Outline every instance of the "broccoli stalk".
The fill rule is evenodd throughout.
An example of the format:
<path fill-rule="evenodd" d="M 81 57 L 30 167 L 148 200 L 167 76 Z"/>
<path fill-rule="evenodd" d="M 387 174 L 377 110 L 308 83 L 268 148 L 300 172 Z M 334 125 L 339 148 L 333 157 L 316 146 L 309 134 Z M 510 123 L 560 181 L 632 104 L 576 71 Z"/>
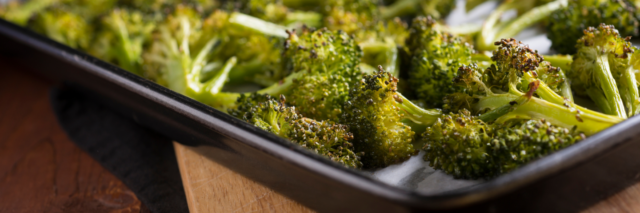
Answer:
<path fill-rule="evenodd" d="M 476 48 L 479 50 L 493 50 L 497 47 L 492 44 L 496 41 L 502 38 L 510 38 L 516 35 L 524 29 L 548 17 L 553 12 L 567 6 L 567 0 L 560 0 L 551 2 L 543 5 L 537 6 L 516 18 L 517 19 L 507 22 L 499 23 L 500 18 L 504 12 L 514 9 L 519 9 L 522 5 L 526 5 L 523 1 L 507 0 L 494 10 L 490 16 L 485 21 L 482 27 L 480 35 L 476 38 Z"/>
<path fill-rule="evenodd" d="M 566 71 L 571 69 L 571 65 L 573 61 L 573 56 L 569 55 L 562 55 L 558 54 L 560 55 L 544 55 L 544 60 L 549 62 L 552 66 L 560 68 Z"/>
<path fill-rule="evenodd" d="M 503 123 L 512 119 L 544 119 L 555 125 L 567 128 L 576 128 L 587 135 L 592 135 L 623 120 L 619 117 L 602 114 L 576 105 L 568 101 L 558 104 L 538 98 L 534 97 L 541 84 L 539 80 L 534 81 L 528 84 L 524 94 L 517 85 L 521 83 L 517 73 L 513 72 L 508 76 L 509 79 L 507 92 L 498 93 L 494 93 L 486 84 L 483 80 L 484 73 L 476 66 L 472 65 L 470 66 L 465 66 L 461 68 L 455 82 L 467 88 L 467 94 L 451 94 L 445 97 L 445 102 L 450 111 L 456 112 L 459 110 L 451 110 L 452 108 L 461 109 L 466 109 L 483 114 L 480 118 L 486 121 L 493 121 L 497 119 L 497 123 Z"/>
<path fill-rule="evenodd" d="M 613 116 L 605 115 L 591 110 L 585 111 L 579 110 L 576 106 L 569 103 L 562 105 L 555 104 L 532 96 L 539 87 L 539 82 L 533 82 L 529 85 L 530 89 L 526 94 L 519 96 L 515 96 L 513 100 L 504 106 L 498 107 L 494 110 L 480 116 L 483 121 L 492 121 L 495 119 L 495 123 L 504 123 L 513 119 L 544 119 L 557 126 L 568 128 L 574 128 L 588 136 L 592 135 L 613 125 L 622 121 L 623 119 Z M 495 101 L 488 97 L 482 101 L 488 102 Z"/>
<path fill-rule="evenodd" d="M 95 45 L 88 51 L 93 55 L 106 61 L 112 62 L 124 69 L 138 75 L 142 75 L 142 59 L 143 45 L 151 36 L 151 34 L 155 27 L 155 24 L 147 20 L 141 13 L 125 10 L 121 10 L 117 9 L 112 11 L 110 14 L 102 18 L 102 31 L 98 33 L 95 39 L 99 45 Z"/>
<path fill-rule="evenodd" d="M 425 1 L 421 0 L 398 0 L 391 5 L 382 9 L 381 14 L 382 19 L 389 19 L 397 17 L 414 15 L 418 14 L 426 16 L 430 16 L 436 19 L 443 19 L 454 9 L 456 5 L 456 1 L 444 0 Z"/>
<path fill-rule="evenodd" d="M 621 94 L 634 93 L 628 91 L 636 88 L 622 82 L 616 83 L 616 76 L 620 76 L 623 74 L 618 74 L 614 76 L 614 73 L 624 73 L 626 66 L 619 68 L 613 66 L 619 64 L 628 64 L 628 59 L 629 55 L 632 51 L 631 44 L 620 36 L 613 26 L 601 24 L 598 28 L 591 27 L 585 30 L 585 35 L 578 41 L 576 46 L 578 51 L 574 56 L 574 61 L 572 64 L 572 68 L 568 74 L 572 80 L 572 85 L 575 90 L 585 91 L 588 96 L 594 101 L 603 112 L 623 118 L 627 118 L 628 114 L 626 113 L 624 100 L 622 99 Z M 627 79 L 631 78 L 628 74 Z M 626 105 L 632 105 L 631 102 Z"/>

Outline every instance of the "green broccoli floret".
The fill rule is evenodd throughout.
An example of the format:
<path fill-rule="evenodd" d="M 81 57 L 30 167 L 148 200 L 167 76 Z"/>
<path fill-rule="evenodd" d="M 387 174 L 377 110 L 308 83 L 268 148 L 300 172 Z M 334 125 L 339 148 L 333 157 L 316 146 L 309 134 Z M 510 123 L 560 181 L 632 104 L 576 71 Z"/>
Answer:
<path fill-rule="evenodd" d="M 27 1 L 15 0 L 11 0 L 13 1 L 5 2 L 5 5 L 0 5 L 0 17 L 8 21 L 15 23 L 19 25 L 26 25 L 29 19 L 36 14 L 37 14 L 44 10 L 51 5 L 58 3 L 61 0 L 33 0 Z"/>
<path fill-rule="evenodd" d="M 548 18 L 553 12 L 561 9 L 567 6 L 567 0 L 560 0 L 554 1 L 531 8 L 532 5 L 538 5 L 538 0 L 526 0 L 522 1 L 510 0 L 505 0 L 499 7 L 495 9 L 485 21 L 482 27 L 480 35 L 476 39 L 475 47 L 479 50 L 493 50 L 497 47 L 492 44 L 496 41 L 503 38 L 510 38 L 516 35 L 526 28 L 532 25 Z M 500 19 L 505 12 L 514 9 L 521 10 L 522 14 L 513 20 L 500 23 Z"/>
<path fill-rule="evenodd" d="M 364 153 L 362 159 L 366 168 L 377 168 L 404 161 L 416 153 L 412 143 L 415 134 L 411 127 L 404 123 L 403 119 L 409 119 L 417 124 L 428 126 L 435 122 L 441 114 L 439 110 L 425 110 L 412 103 L 397 92 L 398 79 L 381 69 L 378 73 L 364 76 L 362 81 L 349 91 L 349 98 L 344 107 L 341 123 L 348 125 L 355 138 L 354 142 L 355 150 Z"/>
<path fill-rule="evenodd" d="M 342 113 L 342 107 L 346 101 L 351 85 L 355 85 L 362 74 L 359 67 L 360 59 L 362 54 L 359 47 L 352 38 L 342 31 L 332 32 L 326 29 L 312 31 L 307 30 L 298 35 L 292 32 L 285 42 L 281 65 L 290 74 L 281 81 L 256 92 L 262 94 L 268 94 L 274 96 L 283 94 L 288 97 L 288 104 L 299 107 L 300 113 L 308 117 L 319 120 L 337 120 Z M 205 102 L 218 109 L 231 109 L 236 107 L 235 101 L 240 93 L 223 92 L 217 91 L 209 91 L 211 102 Z M 225 82 L 223 78 L 215 81 Z M 214 76 L 210 81 L 219 78 Z M 224 75 L 217 76 L 224 77 Z"/>
<path fill-rule="evenodd" d="M 635 36 L 639 35 L 638 26 L 639 28 L 640 11 L 630 1 L 620 0 L 569 0 L 568 6 L 559 10 L 554 12 L 550 17 L 549 23 L 547 26 L 547 36 L 552 42 L 551 48 L 562 54 L 575 54 L 577 50 L 574 42 L 583 36 L 583 31 L 590 27 L 596 27 L 602 23 L 612 25 L 617 28 L 622 36 Z"/>
<path fill-rule="evenodd" d="M 473 179 L 496 176 L 498 172 L 495 167 L 497 166 L 492 157 L 491 148 L 487 147 L 487 143 L 492 139 L 493 131 L 493 126 L 486 124 L 482 121 L 470 115 L 470 111 L 463 110 L 458 113 L 445 114 L 438 118 L 437 122 L 430 127 L 421 135 L 421 139 L 427 143 L 423 148 L 425 152 L 424 159 L 435 169 L 441 170 L 458 178 L 469 178 Z"/>
<path fill-rule="evenodd" d="M 33 22 L 29 23 L 29 27 L 40 33 L 45 35 L 54 40 L 67 45 L 73 48 L 84 50 L 88 49 L 93 35 L 93 28 L 83 17 L 73 13 L 61 7 L 50 7 L 36 14 Z"/>
<path fill-rule="evenodd" d="M 229 8 L 240 11 L 241 12 L 264 20 L 270 22 L 287 26 L 295 27 L 304 25 L 310 27 L 322 27 L 322 14 L 311 11 L 294 10 L 283 4 L 281 0 L 244 0 L 240 1 L 229 2 Z"/>
<path fill-rule="evenodd" d="M 158 41 L 154 41 L 152 45 L 145 55 L 145 60 L 150 63 L 146 70 L 156 71 L 160 72 L 147 75 L 158 75 L 158 82 L 175 91 L 207 104 L 215 104 L 219 98 L 215 95 L 221 90 L 230 70 L 238 62 L 235 57 L 228 58 L 225 63 L 216 73 L 217 76 L 208 80 L 203 80 L 202 72 L 207 62 L 207 57 L 221 39 L 213 35 L 203 34 L 202 23 L 197 12 L 190 8 L 179 5 L 174 12 L 174 13 L 168 16 L 164 23 L 159 24 L 157 30 Z M 206 40 L 206 44 L 196 51 L 191 52 L 192 46 L 197 40 Z M 238 97 L 232 97 L 233 101 Z"/>
<path fill-rule="evenodd" d="M 238 99 L 238 108 L 228 112 L 230 114 L 245 121 L 265 130 L 287 139 L 312 151 L 344 165 L 348 167 L 357 168 L 363 167 L 360 161 L 360 156 L 353 151 L 353 146 L 349 141 L 353 140 L 353 135 L 348 132 L 348 128 L 344 125 L 336 124 L 330 121 L 320 121 L 306 118 L 296 112 L 296 107 L 289 107 L 284 104 L 284 96 L 281 97 L 279 102 L 267 95 L 254 94 L 248 95 L 241 95 Z"/>
<path fill-rule="evenodd" d="M 458 68 L 465 64 L 484 62 L 480 60 L 475 60 L 474 56 L 479 55 L 474 53 L 473 47 L 469 44 L 464 42 L 462 38 L 440 30 L 436 23 L 429 17 L 418 17 L 413 21 L 407 43 L 407 47 L 411 60 L 408 76 L 409 85 L 413 88 L 415 94 L 418 99 L 432 107 L 442 107 L 442 100 L 445 95 L 457 92 L 461 92 L 464 88 L 456 86 L 452 82 L 457 72 Z"/>
<path fill-rule="evenodd" d="M 333 119 L 337 120 L 342 113 L 342 106 L 346 102 L 351 85 L 356 85 L 362 73 L 359 67 L 362 51 L 352 38 L 343 31 L 333 32 L 326 29 L 322 29 L 313 32 L 305 31 L 299 36 L 292 33 L 286 43 L 283 58 L 287 60 L 292 73 L 306 73 L 301 77 L 294 79 L 288 95 L 288 103 L 294 106 L 299 106 L 300 114 L 319 120 Z"/>
<path fill-rule="evenodd" d="M 562 104 L 567 100 L 573 103 L 573 97 L 568 80 L 562 70 L 552 66 L 539 54 L 521 42 L 512 38 L 510 39 L 502 39 L 494 44 L 499 48 L 493 52 L 492 60 L 495 62 L 495 66 L 491 66 L 487 75 L 487 80 L 492 83 L 488 86 L 493 89 L 499 89 L 503 91 L 509 91 L 508 86 L 512 86 L 508 82 L 512 80 L 520 81 L 517 86 L 520 91 L 526 91 L 527 86 L 532 82 L 539 80 L 540 85 L 536 93 L 539 97 L 550 102 L 558 104 Z"/>
<path fill-rule="evenodd" d="M 631 44 L 619 35 L 617 31 L 613 26 L 601 24 L 598 28 L 589 27 L 585 32 L 584 36 L 578 40 L 576 47 L 578 51 L 574 56 L 572 67 L 568 75 L 572 80 L 572 88 L 580 94 L 586 93 L 598 106 L 605 113 L 618 116 L 622 118 L 627 118 L 624 101 L 621 96 L 622 91 L 631 89 L 625 84 L 617 84 L 614 73 L 622 73 L 622 71 L 616 72 L 617 69 L 613 66 L 620 63 L 627 64 L 629 55 L 632 51 Z M 625 86 L 625 88 L 620 87 Z"/>
<path fill-rule="evenodd" d="M 555 126 L 544 120 L 530 120 L 510 122 L 502 124 L 487 124 L 478 118 L 470 115 L 468 111 L 464 110 L 459 113 L 444 115 L 433 126 L 428 128 L 422 136 L 427 143 L 423 149 L 426 153 L 424 159 L 430 162 L 431 166 L 452 175 L 457 178 L 474 179 L 486 179 L 495 177 L 513 170 L 527 163 L 571 145 L 586 137 L 576 130 Z"/>
<path fill-rule="evenodd" d="M 282 26 L 278 26 L 261 31 L 254 31 L 244 32 L 242 28 L 255 28 L 262 25 L 264 21 L 254 22 L 238 22 L 236 17 L 246 15 L 238 13 L 229 13 L 217 10 L 203 21 L 203 37 L 215 36 L 221 40 L 220 47 L 215 50 L 211 56 L 210 61 L 219 62 L 210 64 L 212 68 L 220 67 L 223 63 L 218 63 L 232 57 L 237 57 L 238 63 L 229 74 L 229 84 L 234 84 L 250 82 L 265 86 L 271 85 L 281 80 L 289 74 L 280 67 L 281 62 L 282 48 L 285 37 L 279 35 L 275 36 L 267 32 L 281 32 L 286 33 Z M 203 39 L 200 39 L 194 47 L 204 47 L 207 41 Z"/>
<path fill-rule="evenodd" d="M 382 19 L 390 19 L 398 17 L 417 15 L 430 16 L 436 19 L 443 19 L 454 9 L 456 5 L 456 1 L 452 0 L 433 0 L 429 1 L 419 0 L 398 0 L 394 2 L 394 3 L 387 7 L 384 7 L 381 13 Z"/>
<path fill-rule="evenodd" d="M 144 45 L 149 42 L 150 38 L 155 27 L 155 23 L 149 18 L 138 12 L 124 9 L 116 9 L 101 19 L 100 31 L 97 33 L 92 46 L 89 50 L 90 54 L 109 62 L 116 64 L 122 68 L 138 75 L 142 75 L 142 54 Z"/>
<path fill-rule="evenodd" d="M 354 1 L 340 0 L 328 0 L 326 1 L 321 1 L 320 8 L 323 8 L 324 20 L 324 26 L 331 30 L 342 30 L 349 34 L 356 34 L 363 29 L 368 29 L 377 25 L 379 19 L 379 13 L 378 8 L 380 4 L 379 0 L 358 0 Z"/>

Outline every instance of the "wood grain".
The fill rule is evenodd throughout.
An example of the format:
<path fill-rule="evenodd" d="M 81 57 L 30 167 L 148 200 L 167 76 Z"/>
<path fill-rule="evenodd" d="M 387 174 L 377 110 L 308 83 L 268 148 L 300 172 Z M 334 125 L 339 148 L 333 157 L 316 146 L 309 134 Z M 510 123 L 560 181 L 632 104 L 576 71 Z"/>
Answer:
<path fill-rule="evenodd" d="M 313 212 L 313 211 L 277 193 L 270 189 L 244 177 L 202 156 L 185 146 L 174 142 L 174 146 L 189 206 L 190 212 L 195 213 L 218 212 Z"/>
<path fill-rule="evenodd" d="M 126 186 L 89 156 L 73 144 L 58 125 L 48 100 L 48 91 L 53 83 L 29 74 L 25 68 L 8 62 L 7 58 L 0 58 L 0 212 L 149 212 Z"/>

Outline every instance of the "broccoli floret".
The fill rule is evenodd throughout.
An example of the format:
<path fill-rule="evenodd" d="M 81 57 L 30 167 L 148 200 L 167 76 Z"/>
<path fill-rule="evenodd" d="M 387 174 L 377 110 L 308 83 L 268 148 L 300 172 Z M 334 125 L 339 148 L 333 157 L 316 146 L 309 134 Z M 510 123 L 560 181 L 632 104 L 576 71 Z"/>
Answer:
<path fill-rule="evenodd" d="M 590 27 L 596 27 L 602 23 L 612 25 L 617 28 L 622 36 L 638 36 L 638 32 L 640 13 L 635 5 L 625 0 L 569 0 L 568 6 L 559 10 L 554 12 L 550 17 L 549 23 L 547 26 L 547 36 L 552 42 L 552 48 L 562 54 L 575 54 L 577 50 L 574 42 L 583 36 L 583 31 Z"/>
<path fill-rule="evenodd" d="M 548 18 L 553 12 L 561 9 L 567 5 L 567 0 L 560 0 L 554 1 L 531 8 L 530 5 L 537 5 L 537 0 L 526 0 L 522 1 L 508 0 L 502 3 L 499 7 L 495 9 L 485 21 L 482 27 L 480 34 L 476 39 L 475 47 L 479 50 L 493 50 L 497 47 L 492 44 L 496 41 L 503 38 L 510 38 L 516 35 L 526 28 L 532 25 Z M 516 19 L 505 22 L 499 23 L 501 17 L 506 11 L 513 10 L 511 9 L 526 10 L 523 14 L 518 16 Z"/>
<path fill-rule="evenodd" d="M 282 59 L 282 69 L 286 69 L 289 75 L 281 81 L 256 92 L 276 96 L 281 94 L 288 96 L 288 104 L 299 107 L 300 113 L 308 117 L 319 120 L 333 119 L 337 120 L 342 113 L 342 107 L 346 101 L 350 86 L 356 84 L 362 74 L 359 67 L 359 62 L 362 54 L 359 47 L 352 38 L 342 31 L 332 32 L 326 29 L 314 31 L 305 31 L 298 35 L 290 31 L 290 36 L 285 42 Z M 235 99 L 242 94 L 238 93 L 223 92 L 217 91 L 210 91 L 212 101 L 207 103 L 216 108 L 225 110 L 236 107 Z M 224 83 L 224 78 L 216 80 Z M 223 77 L 225 75 L 217 75 Z"/>
<path fill-rule="evenodd" d="M 363 29 L 367 29 L 373 27 L 378 23 L 379 17 L 378 7 L 380 6 L 379 0 L 358 0 L 354 1 L 338 0 L 319 1 L 323 3 L 319 6 L 325 10 L 323 11 L 324 17 L 324 26 L 331 30 L 342 30 L 349 34 L 357 34 L 357 32 Z"/>
<path fill-rule="evenodd" d="M 354 142 L 355 150 L 364 153 L 362 159 L 366 168 L 377 168 L 404 161 L 416 153 L 412 143 L 414 139 L 415 131 L 402 120 L 409 119 L 417 124 L 428 126 L 434 123 L 441 114 L 439 110 L 425 110 L 416 106 L 397 92 L 398 79 L 381 69 L 378 73 L 364 76 L 362 81 L 349 91 L 349 99 L 344 106 L 343 114 L 341 123 L 348 125 L 355 138 Z"/>
<path fill-rule="evenodd" d="M 626 112 L 620 90 L 627 90 L 630 88 L 622 88 L 616 83 L 616 79 L 613 73 L 614 65 L 621 63 L 625 63 L 628 59 L 629 55 L 632 51 L 630 43 L 620 36 L 613 26 L 601 24 L 598 28 L 589 27 L 585 32 L 584 36 L 578 40 L 576 47 L 578 51 L 574 56 L 572 67 L 568 75 L 572 80 L 572 87 L 581 94 L 586 93 L 598 106 L 605 113 L 618 116 L 622 118 L 627 118 L 628 114 Z"/>
<path fill-rule="evenodd" d="M 389 19 L 401 16 L 408 16 L 417 15 L 430 16 L 436 19 L 443 19 L 454 9 L 456 5 L 456 1 L 450 0 L 434 0 L 430 1 L 418 0 L 399 0 L 388 6 L 383 9 L 381 15 L 383 19 Z"/>
<path fill-rule="evenodd" d="M 452 175 L 457 178 L 474 179 L 488 179 L 513 170 L 525 164 L 575 143 L 586 137 L 574 129 L 569 129 L 552 125 L 544 120 L 531 120 L 510 122 L 502 124 L 487 124 L 478 118 L 470 115 L 468 111 L 464 110 L 459 113 L 444 115 L 432 126 L 428 128 L 422 136 L 427 143 L 424 148 L 426 153 L 424 159 L 430 162 L 431 166 Z"/>
<path fill-rule="evenodd" d="M 470 44 L 464 42 L 462 38 L 440 30 L 436 23 L 430 17 L 418 17 L 413 21 L 407 43 L 407 47 L 411 60 L 408 76 L 409 85 L 413 88 L 415 94 L 418 99 L 432 107 L 442 107 L 442 100 L 445 95 L 457 92 L 461 92 L 464 88 L 454 85 L 452 82 L 457 72 L 458 68 L 465 64 L 478 63 L 482 61 L 474 60 L 473 55 L 475 55 L 473 48 Z"/>
<path fill-rule="evenodd" d="M 320 121 L 306 118 L 296 112 L 296 107 L 289 107 L 284 104 L 284 96 L 281 97 L 279 102 L 267 95 L 254 94 L 248 95 L 241 95 L 238 99 L 238 108 L 228 112 L 230 114 L 260 128 L 290 140 L 295 143 L 312 151 L 344 165 L 348 167 L 357 168 L 363 167 L 360 161 L 360 156 L 353 151 L 353 146 L 349 141 L 353 140 L 353 135 L 348 132 L 348 128 L 344 125 L 336 124 L 330 121 Z"/>
<path fill-rule="evenodd" d="M 244 32 L 242 28 L 256 28 L 251 26 L 260 26 L 263 21 L 257 22 L 237 22 L 237 16 L 247 16 L 239 13 L 229 13 L 217 10 L 203 21 L 203 37 L 215 36 L 221 40 L 220 47 L 215 49 L 210 60 L 216 62 L 223 61 L 231 57 L 237 57 L 238 63 L 229 74 L 229 84 L 234 84 L 250 82 L 265 86 L 271 85 L 283 79 L 288 73 L 280 67 L 281 62 L 282 48 L 285 37 L 277 36 L 268 36 L 269 34 L 260 31 Z M 200 39 L 194 47 L 196 48 L 205 46 L 207 41 L 204 39 Z M 282 26 L 278 26 L 268 31 L 275 30 L 275 32 L 281 31 L 286 33 Z M 221 66 L 223 63 L 213 63 L 213 68 Z"/>
<path fill-rule="evenodd" d="M 422 134 L 422 140 L 426 141 L 426 145 L 422 148 L 426 151 L 424 158 L 435 169 L 441 170 L 458 178 L 473 178 L 492 177 L 497 175 L 496 164 L 491 155 L 491 148 L 486 145 L 491 140 L 493 133 L 493 127 L 470 115 L 470 111 L 462 110 L 460 113 L 443 115 L 430 127 Z"/>
<path fill-rule="evenodd" d="M 173 13 L 164 22 L 158 25 L 157 32 L 159 40 L 154 42 L 145 56 L 145 60 L 150 63 L 145 69 L 153 71 L 158 70 L 158 74 L 153 73 L 148 75 L 158 75 L 160 83 L 175 91 L 193 98 L 206 104 L 215 104 L 219 97 L 215 95 L 220 91 L 232 67 L 237 63 L 237 59 L 234 57 L 227 59 L 223 66 L 216 72 L 216 76 L 206 81 L 202 79 L 202 72 L 207 62 L 207 57 L 212 51 L 220 39 L 212 35 L 204 36 L 202 28 L 202 23 L 197 12 L 188 7 L 184 7 L 179 5 Z M 195 52 L 191 52 L 192 44 L 199 40 L 207 40 L 206 44 Z M 238 97 L 232 97 L 232 102 Z"/>
<path fill-rule="evenodd" d="M 487 85 L 493 89 L 499 89 L 503 91 L 508 91 L 509 81 L 519 81 L 518 86 L 519 91 L 526 91 L 527 86 L 534 81 L 540 80 L 540 85 L 535 94 L 545 100 L 558 104 L 562 104 L 567 100 L 573 103 L 573 97 L 568 80 L 562 70 L 552 66 L 539 54 L 531 49 L 526 45 L 512 38 L 513 39 L 503 39 L 495 43 L 498 48 L 493 54 L 492 58 L 496 66 L 490 68 L 489 73 L 487 73 L 487 80 L 494 83 Z"/>
<path fill-rule="evenodd" d="M 36 14 L 33 22 L 29 23 L 29 27 L 40 33 L 45 35 L 54 40 L 67 45 L 73 48 L 84 50 L 88 49 L 93 33 L 93 27 L 87 23 L 86 19 L 79 15 L 73 13 L 62 7 L 50 7 Z"/>
<path fill-rule="evenodd" d="M 27 1 L 13 0 L 5 3 L 5 5 L 0 5 L 0 17 L 8 21 L 15 23 L 19 25 L 26 25 L 29 19 L 36 14 L 37 14 L 44 10 L 51 5 L 58 3 L 61 0 L 33 0 Z"/>
<path fill-rule="evenodd" d="M 138 12 L 124 9 L 117 9 L 102 18 L 99 31 L 94 39 L 94 43 L 89 50 L 90 54 L 104 60 L 118 65 L 122 68 L 136 74 L 141 75 L 142 63 L 142 57 L 143 46 L 149 41 L 156 24 L 149 18 Z"/>

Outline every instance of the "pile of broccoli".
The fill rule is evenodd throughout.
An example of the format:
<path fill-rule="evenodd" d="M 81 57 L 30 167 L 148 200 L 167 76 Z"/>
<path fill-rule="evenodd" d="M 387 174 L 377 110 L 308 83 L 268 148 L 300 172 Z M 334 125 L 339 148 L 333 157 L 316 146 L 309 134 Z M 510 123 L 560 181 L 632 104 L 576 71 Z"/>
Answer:
<path fill-rule="evenodd" d="M 422 151 L 431 166 L 459 178 L 472 179 L 489 179 L 516 169 L 525 164 L 583 140 L 640 112 L 640 53 L 629 43 L 630 37 L 639 35 L 640 1 L 616 0 L 504 0 L 476 30 L 447 26 L 444 19 L 456 6 L 456 0 L 423 1 L 419 0 L 355 0 L 298 1 L 294 0 L 40 0 L 20 1 L 14 0 L 0 6 L 0 17 L 38 32 L 52 39 L 83 51 L 215 108 L 306 148 L 335 162 L 351 168 L 375 169 L 402 162 Z M 545 28 L 554 50 L 564 55 L 542 55 L 525 44 L 512 38 L 525 28 L 535 25 Z M 502 21 L 502 15 L 511 10 L 517 11 L 517 18 Z M 466 1 L 467 11 L 487 0 Z M 577 99 L 595 106 L 590 108 L 576 104 Z"/>

